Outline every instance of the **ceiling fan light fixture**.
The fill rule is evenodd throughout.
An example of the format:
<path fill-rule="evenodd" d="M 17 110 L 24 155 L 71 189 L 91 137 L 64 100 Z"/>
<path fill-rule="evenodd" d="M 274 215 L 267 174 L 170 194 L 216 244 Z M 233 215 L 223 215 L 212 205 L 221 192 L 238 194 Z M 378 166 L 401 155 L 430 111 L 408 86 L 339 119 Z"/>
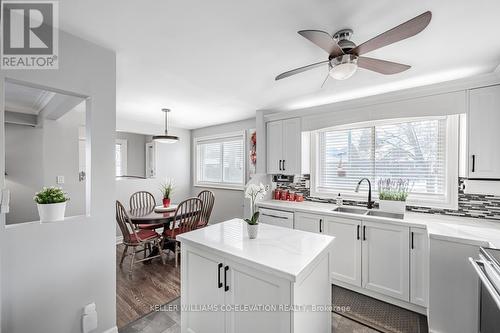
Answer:
<path fill-rule="evenodd" d="M 357 62 L 358 56 L 351 54 L 345 54 L 332 59 L 331 58 L 330 65 L 330 70 L 329 75 L 333 78 L 337 80 L 344 80 L 349 78 L 354 75 L 358 67 Z"/>
<path fill-rule="evenodd" d="M 179 137 L 171 135 L 168 134 L 168 113 L 172 110 L 168 109 L 165 108 L 161 110 L 165 113 L 165 133 L 162 135 L 157 135 L 152 137 L 153 141 L 161 143 L 175 143 L 179 141 Z"/>

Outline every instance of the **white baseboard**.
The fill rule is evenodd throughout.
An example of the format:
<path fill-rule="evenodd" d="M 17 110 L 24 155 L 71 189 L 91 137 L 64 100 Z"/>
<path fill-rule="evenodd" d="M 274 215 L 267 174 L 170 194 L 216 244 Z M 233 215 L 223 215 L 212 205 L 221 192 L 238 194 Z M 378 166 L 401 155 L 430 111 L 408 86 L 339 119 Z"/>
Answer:
<path fill-rule="evenodd" d="M 117 326 L 115 326 L 103 332 L 104 333 L 118 333 L 118 329 Z"/>
<path fill-rule="evenodd" d="M 116 236 L 116 245 L 122 244 L 123 242 L 123 236 Z"/>

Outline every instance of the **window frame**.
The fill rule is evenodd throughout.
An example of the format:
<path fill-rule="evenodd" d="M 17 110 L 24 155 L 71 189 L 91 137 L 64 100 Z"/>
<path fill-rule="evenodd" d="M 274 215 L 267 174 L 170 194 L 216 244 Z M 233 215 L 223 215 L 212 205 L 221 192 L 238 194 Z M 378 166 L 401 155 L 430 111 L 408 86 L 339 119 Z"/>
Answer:
<path fill-rule="evenodd" d="M 346 124 L 312 131 L 310 151 L 311 167 L 311 181 L 310 196 L 332 199 L 336 198 L 339 192 L 345 200 L 366 201 L 367 197 L 367 187 L 363 184 L 359 193 L 355 193 L 353 188 L 352 193 L 345 193 L 345 190 L 318 191 L 319 158 L 318 154 L 319 144 L 319 133 L 331 130 L 342 130 L 376 126 L 407 122 L 429 120 L 446 119 L 446 125 L 445 170 L 446 174 L 445 179 L 445 193 L 444 200 L 434 199 L 426 195 L 413 195 L 410 193 L 406 202 L 410 206 L 417 206 L 444 209 L 458 209 L 458 188 L 459 166 L 459 115 L 450 115 L 446 116 L 434 116 L 403 118 L 398 118 Z M 377 184 L 372 184 L 372 200 L 379 202 Z"/>
<path fill-rule="evenodd" d="M 243 191 L 247 180 L 247 158 L 246 136 L 246 131 L 235 131 L 237 132 L 232 132 L 216 135 L 197 137 L 193 139 L 192 154 L 192 160 L 194 161 L 192 170 L 193 184 L 194 187 L 226 189 Z M 212 141 L 224 142 L 239 137 L 242 139 L 243 151 L 243 158 L 242 183 L 216 182 L 200 181 L 198 178 L 199 165 L 198 156 L 198 145 Z M 223 151 L 222 156 L 221 163 L 223 163 Z"/>
<path fill-rule="evenodd" d="M 115 177 L 120 177 L 127 176 L 128 174 L 128 145 L 128 141 L 125 139 L 115 139 Z M 116 145 L 120 145 L 121 146 L 120 150 L 121 164 L 120 163 L 122 175 L 117 175 L 116 172 Z"/>

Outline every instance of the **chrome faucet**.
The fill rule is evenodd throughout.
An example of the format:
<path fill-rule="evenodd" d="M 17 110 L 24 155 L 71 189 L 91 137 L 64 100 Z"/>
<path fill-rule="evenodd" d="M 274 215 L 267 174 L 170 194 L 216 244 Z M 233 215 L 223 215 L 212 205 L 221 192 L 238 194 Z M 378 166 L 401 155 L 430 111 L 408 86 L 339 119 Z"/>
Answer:
<path fill-rule="evenodd" d="M 368 182 L 369 189 L 368 192 L 368 196 L 367 207 L 368 209 L 372 209 L 374 204 L 374 201 L 372 201 L 372 192 L 371 183 L 369 179 L 367 178 L 362 178 L 358 183 L 355 189 L 356 194 L 357 193 L 359 192 L 359 188 L 362 182 L 365 180 Z"/>

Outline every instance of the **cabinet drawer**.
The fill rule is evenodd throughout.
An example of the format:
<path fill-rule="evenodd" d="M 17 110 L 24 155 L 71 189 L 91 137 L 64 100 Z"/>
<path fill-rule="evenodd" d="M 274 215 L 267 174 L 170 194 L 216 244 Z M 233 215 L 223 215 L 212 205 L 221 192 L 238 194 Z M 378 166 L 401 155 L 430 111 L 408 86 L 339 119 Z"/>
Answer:
<path fill-rule="evenodd" d="M 259 209 L 260 215 L 260 222 L 278 226 L 290 228 L 294 228 L 294 213 L 285 211 L 276 210 L 272 209 L 261 208 Z"/>

